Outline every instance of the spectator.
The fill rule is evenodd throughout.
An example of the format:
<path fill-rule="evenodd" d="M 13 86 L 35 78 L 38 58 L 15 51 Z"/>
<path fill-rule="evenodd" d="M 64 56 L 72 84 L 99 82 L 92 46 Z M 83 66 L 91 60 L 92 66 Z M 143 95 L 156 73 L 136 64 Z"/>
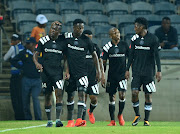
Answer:
<path fill-rule="evenodd" d="M 31 37 L 33 37 L 37 40 L 35 41 L 38 42 L 40 38 L 46 35 L 46 31 L 45 30 L 46 24 L 48 21 L 46 17 L 42 14 L 39 14 L 36 18 L 36 20 L 37 24 L 39 25 L 33 28 L 31 33 Z"/>
<path fill-rule="evenodd" d="M 159 39 L 160 44 L 161 48 L 166 49 L 178 50 L 178 41 L 177 30 L 173 27 L 171 25 L 171 21 L 169 17 L 165 17 L 162 19 L 161 28 L 160 26 L 157 30 L 156 28 L 155 34 Z"/>
<path fill-rule="evenodd" d="M 13 66 L 11 64 L 11 70 L 10 87 L 10 92 L 12 104 L 15 115 L 15 119 L 18 120 L 23 120 L 24 118 L 23 107 L 22 102 L 22 98 L 21 81 L 21 71 Z M 13 34 L 11 38 L 11 46 L 7 53 L 6 53 L 4 57 L 4 61 L 7 61 L 16 56 L 21 51 L 25 48 L 24 47 L 21 43 L 21 40 L 19 35 L 17 34 Z M 22 64 L 22 62 L 20 61 L 16 61 L 20 64 Z"/>
<path fill-rule="evenodd" d="M 35 47 L 36 43 L 37 43 L 34 37 L 29 37 L 31 38 L 27 38 L 26 43 L 25 49 L 22 51 L 11 60 L 11 63 L 16 67 L 23 70 L 22 85 L 22 95 L 25 117 L 26 120 L 32 120 L 32 116 L 30 110 L 30 96 L 32 93 L 33 104 L 34 110 L 35 120 L 41 120 L 41 114 L 40 103 L 38 97 L 40 95 L 41 91 L 41 85 L 40 74 L 36 68 L 36 67 L 33 61 L 33 54 Z M 18 64 L 18 61 L 21 60 L 23 64 L 23 65 Z"/>

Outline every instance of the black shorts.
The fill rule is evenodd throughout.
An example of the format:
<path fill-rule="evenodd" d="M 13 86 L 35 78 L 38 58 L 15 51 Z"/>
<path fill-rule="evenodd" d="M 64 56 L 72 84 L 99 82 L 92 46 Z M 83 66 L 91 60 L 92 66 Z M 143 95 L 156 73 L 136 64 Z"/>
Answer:
<path fill-rule="evenodd" d="M 62 76 L 63 75 L 57 75 L 53 76 L 49 75 L 45 72 L 44 71 L 41 73 L 42 85 L 43 90 L 45 90 L 45 95 L 47 93 L 51 93 L 53 90 L 58 88 L 59 89 L 63 89 L 64 83 Z"/>
<path fill-rule="evenodd" d="M 117 91 L 117 90 L 120 91 L 124 91 L 124 93 L 127 89 L 127 81 L 124 76 L 122 77 L 118 79 L 120 80 L 114 79 L 108 79 L 107 81 L 106 88 L 106 92 L 110 94 L 111 95 L 115 94 Z"/>
<path fill-rule="evenodd" d="M 149 93 L 156 92 L 156 89 L 154 81 L 154 77 L 150 76 L 143 76 L 137 75 L 133 75 L 132 81 L 131 84 L 131 89 L 133 90 L 137 90 L 141 91 L 141 86 L 143 86 L 143 90 L 145 93 Z"/>
<path fill-rule="evenodd" d="M 68 80 L 66 80 L 65 85 L 65 91 L 68 93 L 70 93 L 78 90 L 79 92 L 81 90 L 86 91 L 88 86 L 88 80 L 87 76 L 84 76 L 78 79 L 79 78 L 75 78 L 70 76 L 70 79 Z"/>
<path fill-rule="evenodd" d="M 93 95 L 98 95 L 99 93 L 99 83 L 98 85 L 97 81 L 89 81 L 89 83 L 88 87 L 86 91 L 86 94 Z"/>

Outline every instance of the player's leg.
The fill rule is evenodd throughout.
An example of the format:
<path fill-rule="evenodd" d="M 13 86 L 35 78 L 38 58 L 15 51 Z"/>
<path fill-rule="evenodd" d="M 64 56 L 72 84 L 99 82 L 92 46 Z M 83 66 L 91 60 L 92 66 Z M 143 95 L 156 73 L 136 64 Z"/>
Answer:
<path fill-rule="evenodd" d="M 115 98 L 116 94 L 109 94 L 109 112 L 111 120 L 110 124 L 106 125 L 109 126 L 116 126 L 115 119 Z"/>
<path fill-rule="evenodd" d="M 82 117 L 82 120 L 86 120 L 86 114 L 87 106 L 86 108 L 87 96 L 89 94 L 85 93 L 85 104 Z"/>
<path fill-rule="evenodd" d="M 144 111 L 145 109 L 144 113 L 145 111 L 144 125 L 146 126 L 150 126 L 148 119 L 149 120 L 150 111 L 152 110 L 152 93 L 155 92 L 156 92 L 156 88 L 154 83 L 154 79 L 153 77 L 149 77 L 147 76 L 143 78 L 144 82 L 143 80 L 143 89 L 145 93 L 145 100 Z"/>
<path fill-rule="evenodd" d="M 64 92 L 63 87 L 64 83 L 63 80 L 60 80 L 56 82 L 55 90 L 56 102 L 56 127 L 62 127 L 63 125 L 63 124 L 60 119 L 61 111 L 62 113 L 63 103 L 63 94 Z"/>
<path fill-rule="evenodd" d="M 119 93 L 118 91 L 119 95 L 119 111 L 118 116 L 119 124 L 122 126 L 124 126 L 125 122 L 123 117 L 123 113 L 122 115 L 125 106 L 125 102 L 126 98 L 125 100 L 125 95 L 127 88 L 127 81 L 124 77 L 123 79 L 119 81 L 119 85 L 118 89 Z"/>
<path fill-rule="evenodd" d="M 88 84 L 88 80 L 87 76 L 84 76 L 82 77 L 76 81 L 78 92 L 78 96 L 79 100 L 78 98 L 78 104 L 77 102 L 78 108 L 77 119 L 75 125 L 75 126 L 79 127 L 77 126 L 82 126 L 87 122 L 84 120 L 82 120 L 83 111 L 85 106 L 85 91 L 87 90 Z"/>
<path fill-rule="evenodd" d="M 99 93 L 99 84 L 98 86 L 97 82 L 92 83 L 94 84 L 90 84 L 90 88 L 89 95 L 91 101 L 90 104 L 90 109 L 88 109 L 89 120 L 93 125 L 95 122 L 95 118 L 93 114 L 93 112 L 97 105 L 97 96 Z M 91 86 L 92 85 L 94 86 Z"/>
<path fill-rule="evenodd" d="M 136 75 L 135 77 L 134 75 L 132 82 L 131 83 L 132 97 L 132 103 L 135 114 L 135 117 L 132 123 L 133 126 L 136 126 L 138 123 L 141 117 L 140 118 L 139 105 L 139 92 L 141 85 L 141 83 L 140 76 Z"/>

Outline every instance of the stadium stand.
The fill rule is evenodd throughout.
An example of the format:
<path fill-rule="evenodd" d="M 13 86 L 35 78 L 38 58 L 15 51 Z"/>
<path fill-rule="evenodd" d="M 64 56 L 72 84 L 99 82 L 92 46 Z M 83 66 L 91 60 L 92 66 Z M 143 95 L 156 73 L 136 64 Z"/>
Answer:
<path fill-rule="evenodd" d="M 131 38 L 135 33 L 134 29 L 134 25 L 128 25 L 124 27 L 124 30 L 125 40 L 128 44 L 129 45 L 130 45 L 131 39 Z"/>
<path fill-rule="evenodd" d="M 52 2 L 47 2 L 49 1 L 42 2 L 36 1 L 35 4 L 35 13 L 38 14 L 52 13 L 56 13 L 56 7 L 54 3 Z"/>
<path fill-rule="evenodd" d="M 109 25 L 105 26 L 95 26 L 95 37 L 100 38 L 108 38 L 109 36 L 109 29 L 113 27 Z"/>
<path fill-rule="evenodd" d="M 139 2 L 132 3 L 131 6 L 131 13 L 134 15 L 145 15 L 152 14 L 153 10 L 152 9 L 152 5 L 148 3 L 139 1 Z"/>
<path fill-rule="evenodd" d="M 51 25 L 51 23 L 55 21 L 59 21 L 63 22 L 63 17 L 61 15 L 49 13 L 48 14 L 44 14 L 48 20 L 48 21 L 47 25 Z"/>
<path fill-rule="evenodd" d="M 103 14 L 104 7 L 103 6 L 101 3 L 95 2 L 91 1 L 93 2 L 88 2 L 82 3 L 82 12 L 84 15 L 95 14 Z"/>
<path fill-rule="evenodd" d="M 106 6 L 106 12 L 108 16 L 119 15 L 121 15 L 128 14 L 129 10 L 129 8 L 128 4 L 127 4 L 123 2 L 117 1 L 113 1 L 115 2 L 108 3 Z"/>
<path fill-rule="evenodd" d="M 60 10 L 59 8 L 59 12 L 61 15 L 66 14 L 71 14 L 80 13 L 79 6 L 76 2 L 68 1 L 66 2 L 60 3 L 59 6 Z"/>
<path fill-rule="evenodd" d="M 108 16 L 104 15 L 96 14 L 94 15 L 88 15 L 88 25 L 92 26 L 103 25 L 109 25 L 109 21 Z"/>
<path fill-rule="evenodd" d="M 154 13 L 158 15 L 168 15 L 175 14 L 175 5 L 172 4 L 168 2 L 158 2 L 160 3 L 155 3 L 154 8 Z"/>
<path fill-rule="evenodd" d="M 148 30 L 150 33 L 155 34 L 155 30 L 161 26 L 162 25 L 156 25 L 149 27 Z"/>
<path fill-rule="evenodd" d="M 180 25 L 180 16 L 175 14 L 167 16 L 171 19 L 171 23 L 174 27 L 176 25 Z"/>

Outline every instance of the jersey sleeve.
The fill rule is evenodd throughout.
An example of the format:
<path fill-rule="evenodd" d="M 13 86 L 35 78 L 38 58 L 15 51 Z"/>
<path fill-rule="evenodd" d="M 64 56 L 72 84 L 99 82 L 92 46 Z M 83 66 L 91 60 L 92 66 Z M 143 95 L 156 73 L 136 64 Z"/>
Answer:
<path fill-rule="evenodd" d="M 103 46 L 102 57 L 102 59 L 105 60 L 107 60 L 109 57 L 108 51 L 106 49 L 105 50 Z"/>
<path fill-rule="evenodd" d="M 157 71 L 160 72 L 161 72 L 161 66 L 159 52 L 160 46 L 159 45 L 159 41 L 157 37 L 155 35 L 154 42 L 154 51 L 155 59 L 157 66 Z"/>

